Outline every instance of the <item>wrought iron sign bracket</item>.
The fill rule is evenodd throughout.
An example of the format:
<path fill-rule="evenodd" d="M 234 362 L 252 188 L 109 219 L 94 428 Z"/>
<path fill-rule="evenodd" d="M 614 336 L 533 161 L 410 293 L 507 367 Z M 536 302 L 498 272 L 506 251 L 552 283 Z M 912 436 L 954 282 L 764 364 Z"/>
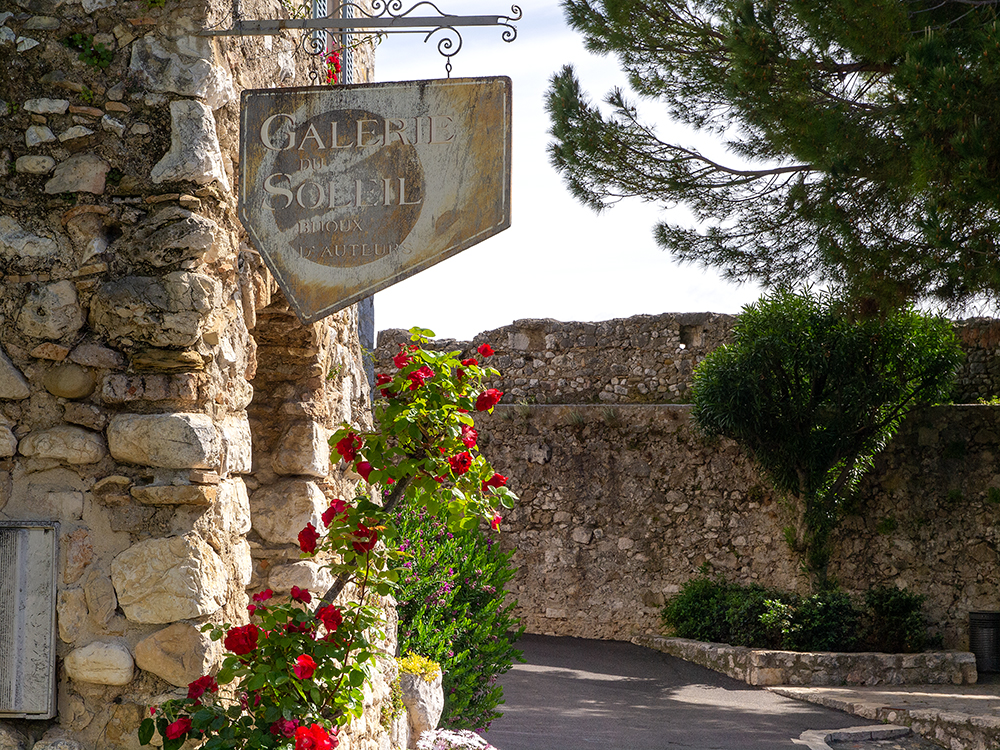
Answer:
<path fill-rule="evenodd" d="M 510 16 L 500 15 L 460 16 L 443 13 L 433 2 L 423 0 L 405 11 L 401 0 L 373 0 L 370 12 L 361 6 L 350 2 L 338 6 L 322 17 L 304 18 L 248 20 L 241 17 L 240 0 L 232 0 L 233 22 L 230 29 L 209 29 L 200 33 L 205 36 L 230 36 L 275 35 L 284 30 L 301 30 L 311 32 L 303 35 L 302 47 L 311 54 L 321 54 L 328 50 L 326 36 L 338 37 L 377 36 L 384 34 L 423 33 L 425 44 L 432 36 L 440 35 L 437 44 L 438 51 L 446 60 L 446 70 L 449 76 L 452 68 L 451 60 L 462 48 L 462 37 L 459 28 L 483 26 L 503 27 L 502 40 L 509 43 L 516 39 L 518 29 L 512 24 L 522 18 L 521 8 L 513 4 Z M 413 15 L 415 11 L 425 7 L 433 9 L 438 15 L 424 16 Z"/>

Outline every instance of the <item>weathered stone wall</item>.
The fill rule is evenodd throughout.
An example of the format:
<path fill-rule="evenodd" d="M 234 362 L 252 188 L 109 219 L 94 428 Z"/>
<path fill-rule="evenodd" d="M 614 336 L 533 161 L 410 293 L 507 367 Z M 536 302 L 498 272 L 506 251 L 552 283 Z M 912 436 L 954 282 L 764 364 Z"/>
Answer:
<path fill-rule="evenodd" d="M 737 316 L 709 313 L 665 313 L 592 323 L 562 322 L 549 319 L 528 319 L 479 334 L 472 343 L 442 339 L 435 343 L 443 348 L 461 349 L 471 355 L 478 343 L 489 342 L 497 353 L 494 363 L 501 371 L 501 380 L 490 384 L 506 392 L 504 403 L 522 402 L 556 404 L 585 403 L 688 403 L 691 377 L 694 368 L 708 352 L 729 341 Z M 957 378 L 954 401 L 968 404 L 1000 395 L 1000 320 L 977 318 L 954 323 L 955 329 L 967 356 Z M 381 331 L 379 345 L 391 350 L 395 343 L 408 340 L 404 330 Z"/>
<path fill-rule="evenodd" d="M 808 591 L 782 533 L 793 517 L 734 443 L 725 440 L 707 441 L 692 427 L 687 406 L 630 402 L 685 400 L 691 369 L 706 352 L 725 340 L 735 319 L 726 315 L 651 315 L 593 324 L 530 320 L 478 335 L 473 342 L 440 341 L 435 344 L 474 356 L 477 345 L 489 342 L 497 354 L 489 361 L 502 372 L 494 385 L 507 393 L 493 415 L 477 418 L 482 450 L 522 499 L 518 507 L 505 514 L 502 538 L 521 569 L 511 588 L 519 600 L 519 613 L 530 632 L 617 639 L 658 631 L 662 603 L 706 563 L 732 580 Z M 859 512 L 842 523 L 831 573 L 851 592 L 888 582 L 928 595 L 927 612 L 947 647 L 967 647 L 968 611 L 998 609 L 995 587 L 1000 571 L 997 548 L 1000 531 L 1000 473 L 995 465 L 1000 445 L 996 406 L 954 406 L 929 409 L 911 416 L 882 455 L 860 495 Z M 985 397 L 996 393 L 998 322 L 982 319 L 955 324 L 969 357 L 960 379 L 965 390 Z M 381 332 L 375 367 L 391 371 L 390 358 L 405 337 L 399 330 Z"/>
<path fill-rule="evenodd" d="M 84 749 L 138 748 L 136 730 L 148 707 L 176 694 L 217 662 L 219 649 L 198 630 L 204 622 L 246 622 L 247 588 L 323 587 L 327 582 L 314 564 L 299 561 L 295 535 L 307 519 L 315 522 L 330 496 L 351 493 L 353 484 L 329 466 L 326 436 L 341 419 L 366 425 L 368 396 L 353 308 L 309 327 L 296 322 L 256 253 L 244 245 L 235 212 L 240 89 L 304 84 L 318 62 L 301 53 L 293 36 L 210 39 L 197 32 L 230 22 L 231 3 L 213 0 L 13 0 L 0 5 L 0 227 L 0 521 L 58 521 L 61 556 L 58 580 L 58 718 L 54 721 L 0 721 L 0 729 L 28 749 L 43 736 L 72 738 Z M 389 687 L 381 680 L 370 694 L 369 709 L 340 747 L 379 749 L 389 742 L 378 716 Z M 284 12 L 278 3 L 244 1 L 246 17 L 271 17 Z"/>

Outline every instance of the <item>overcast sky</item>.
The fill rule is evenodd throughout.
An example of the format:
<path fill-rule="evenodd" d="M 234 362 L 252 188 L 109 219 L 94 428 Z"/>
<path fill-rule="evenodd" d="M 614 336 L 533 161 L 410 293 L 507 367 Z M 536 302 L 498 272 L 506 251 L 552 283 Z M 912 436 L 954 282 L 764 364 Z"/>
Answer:
<path fill-rule="evenodd" d="M 638 201 L 624 202 L 599 215 L 574 200 L 548 162 L 549 121 L 543 105 L 549 78 L 565 64 L 573 64 L 591 98 L 598 101 L 615 85 L 625 86 L 625 79 L 614 59 L 596 57 L 585 51 L 579 35 L 567 27 L 558 0 L 526 0 L 514 43 L 504 43 L 499 28 L 475 27 L 463 31 L 463 49 L 453 60 L 453 77 L 509 75 L 513 83 L 512 228 L 375 295 L 376 330 L 419 326 L 432 329 L 438 336 L 464 339 L 522 318 L 552 318 L 565 321 L 595 321 L 641 314 L 706 311 L 733 313 L 760 295 L 755 287 L 730 284 L 713 273 L 676 263 L 653 241 L 652 230 L 661 213 L 660 207 Z M 404 34 L 388 37 L 375 53 L 377 82 L 445 78 L 444 62 L 432 40 L 425 45 L 419 35 Z M 459 15 L 510 15 L 510 6 L 494 0 L 439 0 L 441 12 Z M 643 106 L 646 118 L 659 122 L 662 133 L 671 129 L 661 106 L 650 101 Z M 413 15 L 429 15 L 421 9 Z"/>

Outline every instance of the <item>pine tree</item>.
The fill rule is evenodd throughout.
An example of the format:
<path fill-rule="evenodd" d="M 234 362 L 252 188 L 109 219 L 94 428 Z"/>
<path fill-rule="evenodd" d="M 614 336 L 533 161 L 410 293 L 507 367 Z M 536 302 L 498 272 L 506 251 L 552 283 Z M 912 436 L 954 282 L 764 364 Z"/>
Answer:
<path fill-rule="evenodd" d="M 552 121 L 551 159 L 579 200 L 599 210 L 627 196 L 691 209 L 702 225 L 698 230 L 663 222 L 654 230 L 657 242 L 681 260 L 719 268 L 730 278 L 774 285 L 821 279 L 883 305 L 930 296 L 957 305 L 975 296 L 1000 297 L 1000 266 L 997 262 L 1000 197 L 1000 0 L 563 0 L 570 24 L 582 33 L 590 51 L 616 56 L 638 96 L 663 102 L 677 121 L 724 138 L 732 159 L 729 164 L 660 138 L 619 88 L 608 94 L 609 114 L 589 102 L 570 66 L 553 76 L 547 102 Z"/>

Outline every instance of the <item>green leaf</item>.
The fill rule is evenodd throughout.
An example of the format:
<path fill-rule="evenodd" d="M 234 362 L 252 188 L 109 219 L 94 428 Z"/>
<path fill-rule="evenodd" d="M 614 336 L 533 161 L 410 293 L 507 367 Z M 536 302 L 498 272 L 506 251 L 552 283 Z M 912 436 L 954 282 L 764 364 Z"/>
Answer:
<path fill-rule="evenodd" d="M 145 745 L 149 744 L 153 736 L 155 730 L 155 726 L 152 718 L 146 718 L 141 723 L 138 732 L 138 738 L 141 745 Z"/>

